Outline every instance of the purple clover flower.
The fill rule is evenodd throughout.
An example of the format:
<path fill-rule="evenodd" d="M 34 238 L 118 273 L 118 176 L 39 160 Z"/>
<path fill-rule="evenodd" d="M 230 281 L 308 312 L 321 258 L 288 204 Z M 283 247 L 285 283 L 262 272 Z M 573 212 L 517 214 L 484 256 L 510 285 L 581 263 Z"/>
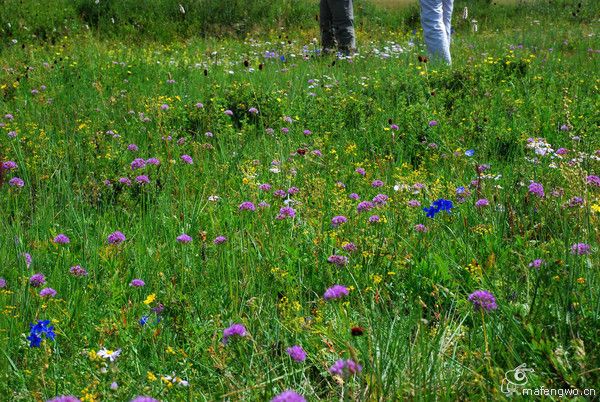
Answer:
<path fill-rule="evenodd" d="M 217 236 L 213 241 L 213 242 L 215 245 L 219 245 L 225 243 L 227 240 L 228 239 L 224 236 Z"/>
<path fill-rule="evenodd" d="M 227 345 L 229 338 L 236 336 L 241 337 L 245 337 L 247 334 L 246 327 L 245 329 L 244 325 L 238 323 L 234 323 L 223 331 L 223 343 Z"/>
<path fill-rule="evenodd" d="M 468 300 L 472 303 L 475 310 L 481 310 L 487 312 L 497 309 L 496 299 L 491 293 L 485 290 L 478 290 L 469 295 Z"/>
<path fill-rule="evenodd" d="M 476 201 L 475 206 L 475 207 L 480 208 L 486 207 L 489 206 L 489 202 L 488 200 L 484 198 L 485 199 L 480 199 Z"/>
<path fill-rule="evenodd" d="M 64 234 L 59 234 L 52 240 L 57 244 L 66 244 L 70 243 L 70 241 L 69 237 Z"/>
<path fill-rule="evenodd" d="M 542 184 L 538 183 L 532 181 L 529 186 L 528 189 L 529 193 L 533 194 L 540 198 L 543 198 L 545 194 L 544 192 L 544 188 Z"/>
<path fill-rule="evenodd" d="M 286 353 L 295 361 L 298 362 L 302 362 L 306 360 L 307 355 L 303 348 L 297 344 L 286 349 Z"/>
<path fill-rule="evenodd" d="M 192 237 L 184 233 L 183 234 L 177 237 L 176 240 L 180 243 L 185 244 L 189 243 L 193 241 Z"/>
<path fill-rule="evenodd" d="M 133 160 L 130 165 L 132 170 L 140 169 L 146 166 L 146 162 L 144 159 L 140 158 L 137 158 Z"/>
<path fill-rule="evenodd" d="M 29 278 L 29 284 L 33 287 L 39 287 L 45 284 L 46 282 L 45 276 L 41 273 L 36 273 Z"/>
<path fill-rule="evenodd" d="M 368 211 L 374 208 L 374 204 L 372 202 L 368 201 L 363 201 L 359 203 L 357 207 L 357 211 L 360 212 L 358 213 Z"/>
<path fill-rule="evenodd" d="M 193 160 L 192 157 L 186 154 L 182 155 L 180 156 L 182 157 L 180 157 L 183 162 L 187 164 L 193 164 Z"/>
<path fill-rule="evenodd" d="M 80 277 L 88 275 L 87 271 L 82 267 L 78 265 L 71 267 L 69 271 L 73 276 Z"/>
<path fill-rule="evenodd" d="M 347 218 L 344 216 L 343 216 L 339 215 L 341 216 L 336 216 L 332 218 L 331 222 L 332 226 L 337 227 L 347 222 Z"/>
<path fill-rule="evenodd" d="M 271 402 L 306 402 L 306 399 L 301 395 L 292 390 L 286 390 L 271 399 Z"/>
<path fill-rule="evenodd" d="M 248 201 L 245 201 L 240 204 L 238 208 L 241 211 L 255 211 L 256 207 L 255 206 L 252 202 Z"/>
<path fill-rule="evenodd" d="M 120 231 L 116 231 L 112 233 L 107 237 L 107 242 L 110 244 L 118 244 L 122 243 L 127 240 L 126 239 L 125 235 L 121 232 Z"/>
<path fill-rule="evenodd" d="M 348 257 L 339 255 L 332 255 L 328 257 L 327 261 L 332 264 L 336 265 L 340 267 L 344 266 L 348 264 Z"/>
<path fill-rule="evenodd" d="M 48 297 L 52 298 L 56 296 L 57 292 L 52 288 L 50 288 L 48 287 L 43 289 L 39 292 L 39 296 L 44 298 Z"/>
<path fill-rule="evenodd" d="M 583 243 L 576 243 L 571 246 L 571 254 L 578 255 L 584 255 L 591 254 L 591 247 L 589 244 Z"/>
<path fill-rule="evenodd" d="M 133 279 L 130 283 L 129 285 L 133 287 L 141 287 L 145 286 L 145 282 L 141 279 Z"/>
<path fill-rule="evenodd" d="M 336 375 L 342 377 L 348 377 L 360 373 L 362 370 L 362 366 L 357 363 L 351 359 L 346 360 L 340 359 L 335 362 L 328 371 L 333 375 Z"/>
<path fill-rule="evenodd" d="M 349 294 L 348 288 L 342 285 L 337 284 L 332 286 L 326 290 L 323 296 L 326 301 L 331 300 L 338 299 Z"/>

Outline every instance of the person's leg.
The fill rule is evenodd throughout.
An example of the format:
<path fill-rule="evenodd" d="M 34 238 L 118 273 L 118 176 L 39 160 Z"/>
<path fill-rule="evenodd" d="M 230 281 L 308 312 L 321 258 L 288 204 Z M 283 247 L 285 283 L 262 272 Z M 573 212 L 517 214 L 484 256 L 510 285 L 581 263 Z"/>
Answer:
<path fill-rule="evenodd" d="M 443 20 L 443 9 L 442 0 L 420 0 L 421 8 L 421 21 L 424 33 L 424 39 L 429 53 L 432 59 L 442 58 L 446 63 L 451 64 L 451 59 L 450 55 L 448 37 Z"/>
<path fill-rule="evenodd" d="M 453 4 L 454 0 L 443 0 L 443 19 L 445 27 L 447 33 L 448 43 L 450 47 L 451 41 L 451 23 L 453 8 Z"/>
<path fill-rule="evenodd" d="M 334 31 L 333 33 L 332 15 L 328 0 L 320 0 L 320 16 L 319 16 L 321 35 L 321 42 L 323 51 L 330 51 L 334 49 L 336 45 L 335 42 Z"/>
<path fill-rule="evenodd" d="M 340 51 L 347 53 L 355 49 L 355 37 L 354 24 L 353 5 L 352 0 L 329 0 L 330 5 L 333 18 L 333 25 L 336 38 Z"/>

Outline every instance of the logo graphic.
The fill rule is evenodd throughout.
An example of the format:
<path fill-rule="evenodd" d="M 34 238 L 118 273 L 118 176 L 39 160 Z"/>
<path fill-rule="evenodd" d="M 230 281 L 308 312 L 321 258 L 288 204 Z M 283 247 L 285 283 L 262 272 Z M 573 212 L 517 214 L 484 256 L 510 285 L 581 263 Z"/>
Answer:
<path fill-rule="evenodd" d="M 528 383 L 527 373 L 534 372 L 534 368 L 527 368 L 525 362 L 517 367 L 513 370 L 507 371 L 501 385 L 501 390 L 506 396 L 511 396 L 517 391 L 518 387 L 522 387 Z"/>

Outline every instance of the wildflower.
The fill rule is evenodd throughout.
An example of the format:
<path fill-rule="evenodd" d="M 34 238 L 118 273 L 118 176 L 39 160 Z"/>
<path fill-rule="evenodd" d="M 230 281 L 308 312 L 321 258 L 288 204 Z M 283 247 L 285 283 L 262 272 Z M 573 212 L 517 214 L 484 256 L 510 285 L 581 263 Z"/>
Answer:
<path fill-rule="evenodd" d="M 342 245 L 342 249 L 348 252 L 353 252 L 357 250 L 357 246 L 354 243 L 350 242 Z"/>
<path fill-rule="evenodd" d="M 408 206 L 413 208 L 422 206 L 421 205 L 421 204 L 418 200 L 412 199 L 413 200 L 409 200 L 407 203 Z"/>
<path fill-rule="evenodd" d="M 55 297 L 57 293 L 53 288 L 44 288 L 39 292 L 39 296 L 42 297 Z"/>
<path fill-rule="evenodd" d="M 282 220 L 288 217 L 293 218 L 295 217 L 296 213 L 296 211 L 292 208 L 287 206 L 281 208 L 278 215 L 277 215 L 276 219 L 281 220 Z"/>
<path fill-rule="evenodd" d="M 160 400 L 147 396 L 138 396 L 134 398 L 129 402 L 161 402 Z"/>
<path fill-rule="evenodd" d="M 332 255 L 326 260 L 330 263 L 339 266 L 344 266 L 348 264 L 348 258 L 344 256 L 336 255 Z"/>
<path fill-rule="evenodd" d="M 565 124 L 563 124 L 562 126 L 561 124 L 560 130 L 563 131 L 568 131 L 570 130 L 570 126 Z"/>
<path fill-rule="evenodd" d="M 299 345 L 295 345 L 286 349 L 286 353 L 295 361 L 298 362 L 302 362 L 306 360 L 307 355 L 303 348 Z"/>
<path fill-rule="evenodd" d="M 372 215 L 373 216 L 370 216 L 368 221 L 370 222 L 368 223 L 376 223 L 380 222 L 380 217 L 377 215 Z"/>
<path fill-rule="evenodd" d="M 356 193 L 351 193 L 350 195 L 349 193 L 349 198 L 355 200 L 359 200 L 360 198 L 360 196 Z"/>
<path fill-rule="evenodd" d="M 233 116 L 234 112 L 228 109 L 224 111 L 224 115 L 225 114 L 229 116 Z"/>
<path fill-rule="evenodd" d="M 255 115 L 259 113 L 258 109 L 254 107 L 251 107 L 248 111 L 250 114 Z"/>
<path fill-rule="evenodd" d="M 117 382 L 112 382 L 110 386 L 110 389 L 112 390 L 116 390 L 120 387 L 119 386 Z"/>
<path fill-rule="evenodd" d="M 219 245 L 225 243 L 227 240 L 228 239 L 224 236 L 217 236 L 213 241 L 213 242 L 215 245 Z"/>
<path fill-rule="evenodd" d="M 130 286 L 135 287 L 141 287 L 145 286 L 145 282 L 141 279 L 134 279 L 130 282 Z"/>
<path fill-rule="evenodd" d="M 428 231 L 428 229 L 425 225 L 421 224 L 417 224 L 414 226 L 414 230 L 417 232 L 424 233 Z"/>
<path fill-rule="evenodd" d="M 7 283 L 5 278 L 1 277 L 0 278 L 0 289 L 2 289 L 6 288 Z"/>
<path fill-rule="evenodd" d="M 263 183 L 258 186 L 259 190 L 264 191 L 270 191 L 272 187 L 271 186 L 269 183 Z"/>
<path fill-rule="evenodd" d="M 64 234 L 58 234 L 54 239 L 54 243 L 59 244 L 66 244 L 70 243 L 70 241 L 69 237 Z"/>
<path fill-rule="evenodd" d="M 192 242 L 192 237 L 184 233 L 176 238 L 176 239 L 179 243 L 186 244 Z"/>
<path fill-rule="evenodd" d="M 144 159 L 140 158 L 136 158 L 131 162 L 130 166 L 132 170 L 140 169 L 146 166 L 146 162 Z"/>
<path fill-rule="evenodd" d="M 480 199 L 476 201 L 475 206 L 478 208 L 486 207 L 489 206 L 489 202 L 488 200 L 484 198 L 485 199 Z"/>
<path fill-rule="evenodd" d="M 17 177 L 14 177 L 9 180 L 9 185 L 13 187 L 17 187 L 21 188 L 24 187 L 25 183 L 22 179 Z"/>
<path fill-rule="evenodd" d="M 193 164 L 193 160 L 192 157 L 186 154 L 182 155 L 180 156 L 182 157 L 180 157 L 183 162 L 187 164 Z"/>
<path fill-rule="evenodd" d="M 29 284 L 33 287 L 39 287 L 45 284 L 46 280 L 44 275 L 40 273 L 36 273 L 29 278 Z"/>
<path fill-rule="evenodd" d="M 386 204 L 389 197 L 387 195 L 383 194 L 379 194 L 372 199 L 374 200 L 372 200 L 375 205 L 384 205 Z"/>
<path fill-rule="evenodd" d="M 286 390 L 271 399 L 271 402 L 306 402 L 306 399 L 301 395 L 292 390 Z"/>
<path fill-rule="evenodd" d="M 135 144 L 129 144 L 127 148 L 129 151 L 133 152 L 137 152 L 139 149 L 137 145 Z"/>
<path fill-rule="evenodd" d="M 7 162 L 3 162 L 1 166 L 4 170 L 12 170 L 17 169 L 18 166 L 16 162 L 12 161 L 5 161 Z"/>
<path fill-rule="evenodd" d="M 430 218 L 434 218 L 436 214 L 442 211 L 447 211 L 445 212 L 450 213 L 453 206 L 452 201 L 443 199 L 439 199 L 434 201 L 429 208 L 423 208 L 424 211 L 427 212 L 426 216 Z"/>
<path fill-rule="evenodd" d="M 268 202 L 263 201 L 258 204 L 259 209 L 260 208 L 266 208 L 270 207 L 270 204 L 266 203 Z"/>
<path fill-rule="evenodd" d="M 357 209 L 358 212 L 363 212 L 368 211 L 373 208 L 374 208 L 374 204 L 372 202 L 368 201 L 363 201 L 358 204 Z"/>
<path fill-rule="evenodd" d="M 533 194 L 540 198 L 543 198 L 545 194 L 544 191 L 543 185 L 532 181 L 529 186 L 528 189 L 529 193 Z"/>
<path fill-rule="evenodd" d="M 355 172 L 363 176 L 367 175 L 366 174 L 366 172 L 364 168 L 363 168 L 360 167 L 356 169 Z"/>
<path fill-rule="evenodd" d="M 544 260 L 542 259 L 536 259 L 532 261 L 528 266 L 534 268 L 538 269 L 544 264 Z"/>
<path fill-rule="evenodd" d="M 36 324 L 30 323 L 30 334 L 27 338 L 30 342 L 30 347 L 39 347 L 41 343 L 42 339 L 42 334 L 46 339 L 55 340 L 54 326 L 50 325 L 50 320 L 38 320 Z"/>
<path fill-rule="evenodd" d="M 497 309 L 496 299 L 491 293 L 485 290 L 478 290 L 469 295 L 468 300 L 472 303 L 475 310 L 480 310 L 489 312 L 490 311 Z"/>
<path fill-rule="evenodd" d="M 78 398 L 74 396 L 70 395 L 61 395 L 63 396 L 58 396 L 48 400 L 45 402 L 80 402 L 82 401 Z"/>
<path fill-rule="evenodd" d="M 127 240 L 123 233 L 119 231 L 116 231 L 112 233 L 107 237 L 107 242 L 110 244 L 119 244 Z"/>
<path fill-rule="evenodd" d="M 391 130 L 395 131 L 399 130 L 399 126 L 395 124 L 391 124 L 390 127 Z"/>
<path fill-rule="evenodd" d="M 571 246 L 571 254 L 580 255 L 586 255 L 591 253 L 591 247 L 589 244 L 583 243 L 576 243 Z"/>
<path fill-rule="evenodd" d="M 160 165 L 160 160 L 156 158 L 153 157 L 146 160 L 146 162 L 147 164 L 156 166 Z"/>
<path fill-rule="evenodd" d="M 474 155 L 475 151 L 472 149 L 465 151 L 465 155 L 468 157 L 472 157 Z"/>
<path fill-rule="evenodd" d="M 201 102 L 199 102 L 195 104 L 195 106 L 197 109 L 201 109 L 205 107 L 204 106 Z"/>
<path fill-rule="evenodd" d="M 581 197 L 575 196 L 571 198 L 568 203 L 568 206 L 572 208 L 578 206 L 583 205 L 584 203 L 584 199 Z"/>
<path fill-rule="evenodd" d="M 357 363 L 351 359 L 346 360 L 340 359 L 335 362 L 328 371 L 333 375 L 337 375 L 338 376 L 345 377 L 359 373 L 362 371 L 362 366 Z"/>
<path fill-rule="evenodd" d="M 120 183 L 127 186 L 131 186 L 132 183 L 130 179 L 125 177 L 123 177 L 119 179 L 119 183 Z"/>
<path fill-rule="evenodd" d="M 255 211 L 255 206 L 252 202 L 248 201 L 245 201 L 240 204 L 238 208 L 239 208 L 240 211 Z"/>
<path fill-rule="evenodd" d="M 293 195 L 297 194 L 300 190 L 296 187 L 292 187 L 287 190 L 287 192 L 288 194 Z"/>
<path fill-rule="evenodd" d="M 274 191 L 273 195 L 277 197 L 282 198 L 286 197 L 287 194 L 285 190 L 279 189 Z"/>
<path fill-rule="evenodd" d="M 169 105 L 167 104 L 162 104 L 160 108 L 161 110 L 165 111 L 169 109 Z"/>
<path fill-rule="evenodd" d="M 148 316 L 142 316 L 138 322 L 139 322 L 140 326 L 145 326 L 149 320 L 151 318 Z"/>
<path fill-rule="evenodd" d="M 238 336 L 241 337 L 245 337 L 247 333 L 245 328 L 244 325 L 240 324 L 234 323 L 223 331 L 223 343 L 226 345 L 230 337 Z"/>
<path fill-rule="evenodd" d="M 325 300 L 331 300 L 340 298 L 349 294 L 348 290 L 345 286 L 336 284 L 326 290 L 323 296 Z"/>
<path fill-rule="evenodd" d="M 221 198 L 217 195 L 212 195 L 208 197 L 208 201 L 213 202 L 218 202 L 220 199 Z"/>
<path fill-rule="evenodd" d="M 212 138 L 214 136 L 212 132 L 208 131 L 206 133 L 205 131 L 205 136 L 208 138 Z"/>
<path fill-rule="evenodd" d="M 29 269 L 32 263 L 32 258 L 30 254 L 25 252 L 21 254 L 25 261 L 27 269 L 28 267 Z"/>
<path fill-rule="evenodd" d="M 564 148 L 560 148 L 554 152 L 558 155 L 563 156 L 561 155 L 566 155 L 568 153 L 568 149 Z"/>
<path fill-rule="evenodd" d="M 107 359 L 111 362 L 113 362 L 118 358 L 121 353 L 121 349 L 118 349 L 114 351 L 113 350 L 109 350 L 103 347 L 103 348 L 99 350 L 96 354 L 100 357 L 106 359 Z"/>
<path fill-rule="evenodd" d="M 384 186 L 384 182 L 380 180 L 374 180 L 371 184 L 372 187 L 376 188 Z"/>
<path fill-rule="evenodd" d="M 347 222 L 347 218 L 344 216 L 336 216 L 332 218 L 331 222 L 332 226 L 336 227 Z"/>
<path fill-rule="evenodd" d="M 139 175 L 141 176 L 137 176 L 135 180 L 141 185 L 148 184 L 150 181 L 149 177 L 146 175 Z"/>
<path fill-rule="evenodd" d="M 438 122 L 435 120 L 431 120 L 431 122 L 430 120 L 428 124 L 429 126 L 430 127 L 434 127 L 438 125 Z"/>
<path fill-rule="evenodd" d="M 316 149 L 317 150 L 313 150 L 311 153 L 315 156 L 320 157 L 322 156 L 322 152 L 320 150 Z"/>
<path fill-rule="evenodd" d="M 600 187 L 600 177 L 595 175 L 588 175 L 586 178 L 586 183 L 593 186 L 598 187 Z"/>

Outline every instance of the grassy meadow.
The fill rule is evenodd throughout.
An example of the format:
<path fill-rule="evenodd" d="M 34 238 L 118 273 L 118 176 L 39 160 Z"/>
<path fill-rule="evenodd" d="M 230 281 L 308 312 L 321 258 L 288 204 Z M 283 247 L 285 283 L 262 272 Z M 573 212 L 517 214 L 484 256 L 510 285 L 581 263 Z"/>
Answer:
<path fill-rule="evenodd" d="M 522 363 L 533 370 L 513 390 L 525 387 L 569 390 L 572 400 L 591 400 L 600 396 L 600 37 L 600 6 L 592 0 L 497 3 L 484 1 L 455 3 L 452 68 L 420 61 L 425 53 L 416 5 L 393 7 L 356 0 L 358 53 L 352 59 L 319 54 L 316 1 L 186 1 L 140 1 L 133 12 L 133 1 L 54 0 L 50 2 L 6 0 L 0 24 L 0 401 L 63 401 L 165 401 L 301 401 L 277 396 L 290 389 L 309 401 L 506 400 L 506 380 Z"/>

